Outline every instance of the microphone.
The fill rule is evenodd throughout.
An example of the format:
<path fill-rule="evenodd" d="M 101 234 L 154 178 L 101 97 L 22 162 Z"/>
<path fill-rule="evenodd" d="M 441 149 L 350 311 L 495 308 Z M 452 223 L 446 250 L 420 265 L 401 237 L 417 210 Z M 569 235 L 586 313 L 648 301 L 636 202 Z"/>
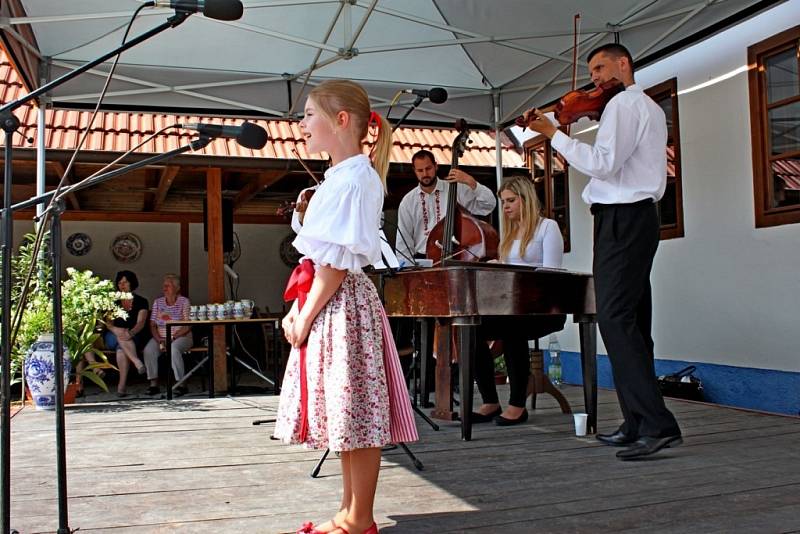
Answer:
<path fill-rule="evenodd" d="M 436 87 L 429 90 L 411 89 L 406 89 L 402 90 L 403 93 L 412 94 L 422 98 L 420 99 L 428 98 L 431 103 L 438 104 L 444 103 L 448 97 L 447 91 L 444 88 Z"/>
<path fill-rule="evenodd" d="M 176 124 L 176 127 L 194 130 L 204 136 L 214 138 L 218 137 L 227 138 L 234 138 L 241 145 L 247 148 L 254 149 L 260 149 L 264 147 L 268 139 L 267 131 L 260 126 L 248 122 L 244 122 L 238 126 L 232 126 L 213 124 L 196 123 Z"/>
<path fill-rule="evenodd" d="M 243 7 L 241 1 L 237 0 L 154 0 L 153 5 L 157 7 L 171 8 L 180 11 L 192 13 L 202 12 L 204 16 L 214 19 L 229 21 L 241 19 L 243 12 Z"/>

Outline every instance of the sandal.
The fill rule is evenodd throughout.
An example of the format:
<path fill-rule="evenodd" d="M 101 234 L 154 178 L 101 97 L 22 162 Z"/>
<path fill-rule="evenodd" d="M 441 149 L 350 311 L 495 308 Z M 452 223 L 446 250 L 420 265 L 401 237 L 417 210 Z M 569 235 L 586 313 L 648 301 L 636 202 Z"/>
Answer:
<path fill-rule="evenodd" d="M 297 530 L 295 534 L 325 534 L 320 531 L 316 530 L 312 522 L 308 521 L 303 524 L 300 529 Z"/>

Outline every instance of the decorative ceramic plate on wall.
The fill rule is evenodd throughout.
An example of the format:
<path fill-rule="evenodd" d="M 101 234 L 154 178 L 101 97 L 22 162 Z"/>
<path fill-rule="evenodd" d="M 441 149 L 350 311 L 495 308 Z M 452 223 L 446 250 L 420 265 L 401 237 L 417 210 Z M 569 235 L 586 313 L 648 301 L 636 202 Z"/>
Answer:
<path fill-rule="evenodd" d="M 110 249 L 112 254 L 116 260 L 122 263 L 131 263 L 137 261 L 140 257 L 142 253 L 142 244 L 140 238 L 136 235 L 132 233 L 124 233 L 115 237 L 111 244 Z"/>
<path fill-rule="evenodd" d="M 281 259 L 287 266 L 292 267 L 297 266 L 302 255 L 294 247 L 292 243 L 295 237 L 295 234 L 288 234 L 281 242 L 279 246 L 279 254 Z"/>
<path fill-rule="evenodd" d="M 74 256 L 82 256 L 86 254 L 91 250 L 92 242 L 91 238 L 86 233 L 77 232 L 70 235 L 66 241 L 66 249 Z"/>

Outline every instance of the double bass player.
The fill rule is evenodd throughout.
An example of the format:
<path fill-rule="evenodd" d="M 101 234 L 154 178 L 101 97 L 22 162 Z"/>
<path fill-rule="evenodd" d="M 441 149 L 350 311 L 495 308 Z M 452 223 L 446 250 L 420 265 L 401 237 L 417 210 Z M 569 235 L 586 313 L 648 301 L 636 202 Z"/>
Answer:
<path fill-rule="evenodd" d="M 416 258 L 425 258 L 428 233 L 447 214 L 448 194 L 448 182 L 455 181 L 458 185 L 458 204 L 474 215 L 483 216 L 492 212 L 496 205 L 495 196 L 489 188 L 479 183 L 470 175 L 458 169 L 451 170 L 446 179 L 441 180 L 437 178 L 438 166 L 432 153 L 424 149 L 416 152 L 412 158 L 412 166 L 419 185 L 405 195 L 399 206 L 398 215 L 398 230 L 396 238 L 396 248 L 400 261 L 409 264 Z"/>

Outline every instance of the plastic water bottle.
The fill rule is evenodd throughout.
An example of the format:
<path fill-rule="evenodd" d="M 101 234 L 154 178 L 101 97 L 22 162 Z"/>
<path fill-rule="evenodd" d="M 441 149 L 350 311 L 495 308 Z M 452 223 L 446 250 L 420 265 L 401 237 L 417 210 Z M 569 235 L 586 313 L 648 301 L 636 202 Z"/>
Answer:
<path fill-rule="evenodd" d="M 556 335 L 551 335 L 549 339 L 549 343 L 548 347 L 549 357 L 548 376 L 551 382 L 554 386 L 559 387 L 563 384 L 562 377 L 562 365 L 560 357 L 561 349 Z"/>

